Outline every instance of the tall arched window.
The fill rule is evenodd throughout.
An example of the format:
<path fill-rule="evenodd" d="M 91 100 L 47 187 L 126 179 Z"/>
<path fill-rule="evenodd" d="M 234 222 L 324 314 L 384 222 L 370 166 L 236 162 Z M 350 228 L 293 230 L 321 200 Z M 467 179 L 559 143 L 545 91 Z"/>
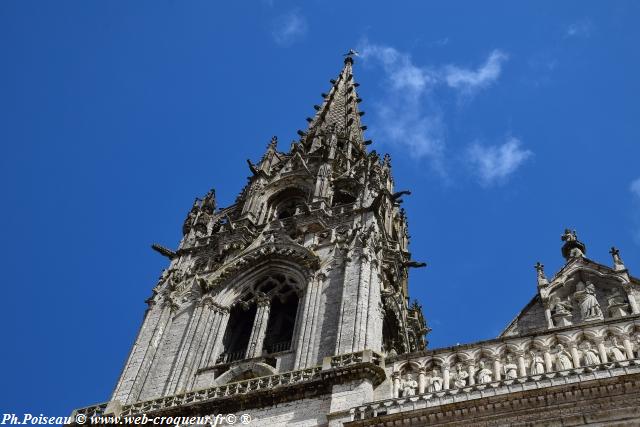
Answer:
<path fill-rule="evenodd" d="M 290 276 L 280 273 L 274 273 L 263 276 L 250 287 L 245 292 L 232 307 L 228 323 L 223 340 L 223 352 L 216 363 L 228 363 L 247 358 L 258 357 L 262 354 L 272 354 L 292 349 L 292 344 L 299 304 L 299 284 L 297 280 Z"/>

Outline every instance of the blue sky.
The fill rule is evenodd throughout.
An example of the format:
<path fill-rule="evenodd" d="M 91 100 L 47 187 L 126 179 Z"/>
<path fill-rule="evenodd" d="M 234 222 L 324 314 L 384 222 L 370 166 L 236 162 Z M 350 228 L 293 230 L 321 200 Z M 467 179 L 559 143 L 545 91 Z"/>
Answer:
<path fill-rule="evenodd" d="M 151 290 L 166 261 L 149 248 L 154 241 L 174 248 L 181 237 L 181 224 L 194 198 L 215 186 L 220 204 L 231 204 L 249 173 L 244 159 L 258 160 L 272 135 L 278 135 L 283 149 L 292 140 L 341 68 L 343 52 L 354 47 L 362 52 L 354 67 L 373 149 L 391 154 L 397 188 L 414 191 L 406 200 L 414 258 L 430 265 L 411 272 L 410 291 L 423 305 L 431 326 L 430 348 L 495 337 L 535 293 L 535 261 L 543 261 L 550 276 L 562 266 L 560 235 L 566 226 L 577 229 L 590 258 L 610 265 L 609 247 L 616 244 L 632 274 L 640 275 L 640 107 L 639 3 L 631 1 L 430 2 L 310 1 L 215 2 L 211 1 L 60 1 L 0 1 L 0 174 L 3 184 L 0 220 L 4 307 L 1 313 L 3 385 L 0 397 L 3 412 L 67 415 L 74 407 L 108 400 L 137 331 Z"/>

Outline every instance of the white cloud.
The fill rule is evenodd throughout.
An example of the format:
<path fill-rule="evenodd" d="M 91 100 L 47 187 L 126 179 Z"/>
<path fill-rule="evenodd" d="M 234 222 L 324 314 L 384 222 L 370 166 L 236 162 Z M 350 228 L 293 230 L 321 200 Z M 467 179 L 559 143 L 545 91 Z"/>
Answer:
<path fill-rule="evenodd" d="M 296 9 L 281 16 L 274 21 L 272 33 L 274 40 L 278 45 L 286 47 L 291 45 L 302 38 L 307 33 L 308 27 L 306 19 Z"/>
<path fill-rule="evenodd" d="M 570 24 L 566 29 L 565 34 L 566 37 L 579 37 L 588 38 L 591 34 L 593 30 L 593 25 L 591 21 L 587 19 Z"/>
<path fill-rule="evenodd" d="M 372 134 L 384 142 L 409 149 L 409 154 L 421 158 L 428 158 L 433 169 L 446 178 L 445 168 L 446 128 L 443 109 L 440 102 L 433 89 L 440 87 L 452 89 L 456 94 L 468 95 L 489 86 L 500 77 L 503 62 L 508 58 L 506 54 L 498 50 L 491 52 L 484 64 L 476 70 L 470 70 L 451 65 L 431 68 L 416 65 L 409 54 L 400 51 L 390 46 L 378 45 L 364 41 L 359 47 L 362 59 L 366 62 L 380 65 L 384 71 L 386 92 L 376 105 L 377 120 L 372 128 Z"/>
<path fill-rule="evenodd" d="M 382 98 L 375 104 L 378 117 L 371 131 L 384 142 L 409 149 L 411 155 L 429 158 L 435 171 L 445 175 L 442 162 L 445 144 L 445 128 L 440 110 L 436 104 L 426 96 L 438 83 L 439 79 L 435 72 L 416 66 L 409 55 L 389 46 L 374 45 L 366 42 L 359 49 L 363 60 L 374 62 L 382 66 L 385 75 L 386 91 Z"/>
<path fill-rule="evenodd" d="M 465 94 L 471 94 L 480 89 L 488 87 L 498 79 L 502 71 L 502 64 L 509 58 L 506 54 L 499 50 L 494 50 L 489 56 L 484 64 L 476 70 L 470 70 L 451 65 L 445 68 L 445 79 L 448 86 L 459 90 Z"/>
<path fill-rule="evenodd" d="M 522 148 L 522 144 L 520 140 L 511 136 L 504 144 L 496 146 L 483 146 L 477 143 L 472 144 L 467 151 L 468 159 L 471 166 L 480 179 L 482 185 L 486 187 L 491 185 L 504 183 L 525 161 L 533 155 L 532 151 Z"/>

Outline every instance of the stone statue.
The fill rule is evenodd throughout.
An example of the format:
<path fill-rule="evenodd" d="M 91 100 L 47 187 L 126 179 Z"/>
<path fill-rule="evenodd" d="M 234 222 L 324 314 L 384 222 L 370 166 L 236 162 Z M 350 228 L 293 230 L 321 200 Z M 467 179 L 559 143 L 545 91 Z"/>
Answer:
<path fill-rule="evenodd" d="M 330 182 L 331 168 L 330 164 L 326 163 L 321 165 L 318 171 L 314 197 L 323 198 L 328 197 Z"/>
<path fill-rule="evenodd" d="M 427 391 L 430 392 L 434 392 L 441 391 L 442 389 L 442 384 L 443 380 L 439 375 L 438 370 L 434 369 L 431 376 L 429 377 Z"/>
<path fill-rule="evenodd" d="M 543 358 L 535 351 L 531 351 L 530 354 L 531 360 L 530 371 L 531 375 L 540 375 L 545 373 L 545 366 Z"/>
<path fill-rule="evenodd" d="M 557 344 L 556 361 L 556 369 L 559 371 L 571 369 L 573 368 L 572 360 L 570 355 L 564 348 L 563 344 Z"/>
<path fill-rule="evenodd" d="M 477 379 L 479 384 L 484 384 L 492 382 L 492 372 L 490 369 L 486 368 L 484 361 L 480 361 L 479 364 L 479 369 L 477 375 Z"/>
<path fill-rule="evenodd" d="M 517 365 L 514 363 L 513 358 L 511 354 L 507 354 L 505 364 L 504 362 L 503 368 L 504 376 L 505 374 L 505 379 L 514 379 L 518 377 Z"/>
<path fill-rule="evenodd" d="M 555 326 L 559 327 L 572 325 L 572 303 L 568 300 L 561 300 L 558 296 L 554 296 L 551 301 L 551 307 L 552 317 Z"/>
<path fill-rule="evenodd" d="M 596 297 L 594 284 L 590 283 L 585 287 L 584 283 L 580 282 L 577 286 L 574 295 L 579 304 L 583 321 L 598 320 L 603 320 L 603 315 Z"/>
<path fill-rule="evenodd" d="M 413 377 L 411 373 L 406 373 L 405 378 L 401 380 L 402 397 L 415 396 L 415 390 L 417 389 L 418 385 L 417 381 Z"/>
<path fill-rule="evenodd" d="M 619 345 L 617 341 L 617 337 L 613 336 L 611 339 L 611 345 L 608 351 L 608 353 L 610 356 L 611 360 L 616 361 L 622 361 L 626 360 L 625 352 L 624 348 Z"/>
<path fill-rule="evenodd" d="M 467 380 L 469 376 L 468 372 L 463 368 L 462 363 L 461 365 L 460 363 L 456 365 L 456 371 L 453 375 L 454 383 L 455 387 L 459 388 L 464 387 L 467 385 Z"/>
<path fill-rule="evenodd" d="M 583 355 L 585 366 L 594 365 L 600 364 L 601 362 L 599 357 L 597 353 L 592 349 L 591 345 L 592 344 L 588 341 L 584 343 L 583 351 Z"/>
<path fill-rule="evenodd" d="M 607 297 L 608 306 L 607 310 L 610 317 L 620 317 L 628 315 L 629 305 L 621 294 L 618 288 L 615 288 L 611 295 Z"/>

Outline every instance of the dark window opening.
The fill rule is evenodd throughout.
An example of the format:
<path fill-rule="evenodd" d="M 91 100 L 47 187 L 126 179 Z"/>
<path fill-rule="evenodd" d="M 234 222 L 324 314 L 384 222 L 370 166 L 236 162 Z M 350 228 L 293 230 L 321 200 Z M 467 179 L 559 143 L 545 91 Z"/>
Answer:
<path fill-rule="evenodd" d="M 283 302 L 277 297 L 272 300 L 271 305 L 269 320 L 267 327 L 265 342 L 263 348 L 269 353 L 274 353 L 291 349 L 291 340 L 292 342 L 298 303 L 297 295 L 291 295 Z"/>
<path fill-rule="evenodd" d="M 229 320 L 223 340 L 224 350 L 219 359 L 218 363 L 227 363 L 237 360 L 244 359 L 251 333 L 256 313 L 256 304 L 251 304 L 246 310 L 242 308 L 242 304 L 238 304 L 231 309 Z"/>
<path fill-rule="evenodd" d="M 343 191 L 339 191 L 337 192 L 336 192 L 333 198 L 333 204 L 334 206 L 354 203 L 356 201 L 356 197 L 355 197 L 350 194 Z"/>

